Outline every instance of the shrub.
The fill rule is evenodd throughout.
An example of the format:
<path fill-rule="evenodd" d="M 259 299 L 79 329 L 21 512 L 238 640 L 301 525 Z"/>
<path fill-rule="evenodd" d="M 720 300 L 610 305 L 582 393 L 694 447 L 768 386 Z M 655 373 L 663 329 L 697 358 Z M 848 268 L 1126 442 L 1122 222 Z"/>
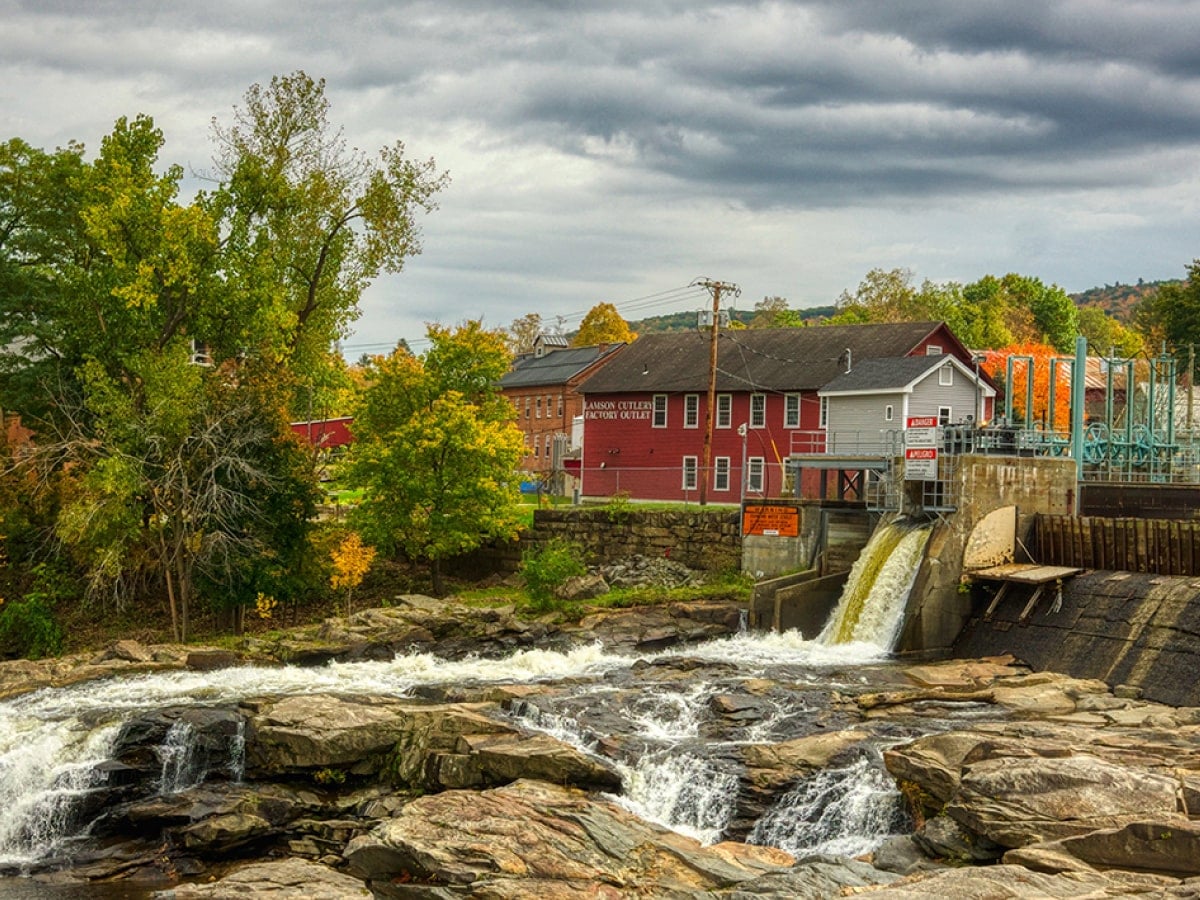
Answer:
<path fill-rule="evenodd" d="M 586 573 L 586 567 L 582 561 L 582 550 L 578 544 L 555 539 L 539 547 L 526 550 L 522 558 L 521 570 L 530 596 L 537 608 L 547 608 L 553 605 L 556 590 L 570 578 Z"/>
<path fill-rule="evenodd" d="M 0 606 L 0 643 L 9 644 L 21 655 L 31 659 L 58 654 L 62 652 L 64 640 L 63 632 L 54 618 L 50 607 L 42 600 L 34 595 Z"/>

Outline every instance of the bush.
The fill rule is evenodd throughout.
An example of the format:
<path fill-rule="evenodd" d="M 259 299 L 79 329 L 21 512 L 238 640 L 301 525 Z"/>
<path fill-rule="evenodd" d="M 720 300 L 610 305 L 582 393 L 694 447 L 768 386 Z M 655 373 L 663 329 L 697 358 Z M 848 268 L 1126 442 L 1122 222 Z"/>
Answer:
<path fill-rule="evenodd" d="M 543 545 L 524 552 L 522 559 L 521 570 L 530 596 L 537 608 L 547 608 L 553 605 L 556 590 L 570 578 L 586 573 L 586 567 L 582 561 L 582 549 L 578 544 L 560 540 L 553 540 Z"/>
<path fill-rule="evenodd" d="M 63 632 L 55 620 L 49 606 L 38 597 L 30 596 L 22 600 L 4 604 L 0 609 L 0 643 L 9 645 L 20 655 L 33 659 L 62 653 L 64 639 Z"/>

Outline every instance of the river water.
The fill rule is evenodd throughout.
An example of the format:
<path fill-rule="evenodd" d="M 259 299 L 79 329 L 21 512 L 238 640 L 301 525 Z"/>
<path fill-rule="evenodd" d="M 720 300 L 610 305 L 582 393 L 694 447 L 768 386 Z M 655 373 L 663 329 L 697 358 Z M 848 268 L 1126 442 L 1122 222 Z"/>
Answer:
<path fill-rule="evenodd" d="M 169 706 L 226 706 L 248 698 L 321 693 L 443 698 L 447 691 L 494 684 L 537 684 L 545 687 L 508 711 L 513 720 L 609 758 L 621 772 L 623 788 L 614 799 L 638 815 L 709 843 L 723 839 L 734 824 L 742 749 L 856 724 L 844 698 L 902 683 L 899 670 L 888 654 L 920 554 L 907 534 L 888 544 L 884 559 L 866 566 L 876 593 L 852 584 L 822 637 L 810 640 L 798 633 L 747 634 L 655 654 L 615 655 L 596 644 L 564 652 L 528 650 L 500 659 L 443 660 L 428 654 L 401 655 L 390 661 L 331 664 L 319 668 L 249 667 L 210 672 L 157 673 L 40 691 L 0 703 L 0 871 L 11 876 L 46 867 L 47 860 L 67 859 L 87 838 L 87 823 L 77 816 L 79 801 L 104 782 L 104 766 L 121 725 L 134 715 Z M 887 745 L 982 713 L 966 706 L 873 726 L 873 739 L 857 754 L 796 784 L 756 821 L 740 823 L 749 840 L 799 853 L 860 854 L 907 827 L 896 788 L 882 768 L 880 751 Z M 163 794 L 186 789 L 207 776 L 190 762 L 187 732 L 171 732 L 160 749 Z M 12 877 L 0 879 L 0 897 L 133 898 L 145 896 L 135 888 L 56 887 Z M 223 777 L 238 778 L 242 747 L 235 736 L 223 758 L 206 764 L 224 768 Z"/>

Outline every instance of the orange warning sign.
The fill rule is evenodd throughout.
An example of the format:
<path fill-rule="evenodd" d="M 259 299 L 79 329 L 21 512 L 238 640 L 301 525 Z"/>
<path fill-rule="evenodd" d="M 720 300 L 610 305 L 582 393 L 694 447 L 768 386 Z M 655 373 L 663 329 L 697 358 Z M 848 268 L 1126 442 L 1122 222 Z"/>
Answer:
<path fill-rule="evenodd" d="M 799 533 L 799 512 L 797 508 L 786 506 L 747 506 L 743 512 L 743 534 L 788 537 L 796 537 Z"/>

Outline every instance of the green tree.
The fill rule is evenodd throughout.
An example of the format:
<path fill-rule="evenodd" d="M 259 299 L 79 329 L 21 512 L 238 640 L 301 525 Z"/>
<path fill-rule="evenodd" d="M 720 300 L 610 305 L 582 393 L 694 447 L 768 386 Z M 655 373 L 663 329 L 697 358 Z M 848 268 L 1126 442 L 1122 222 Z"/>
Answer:
<path fill-rule="evenodd" d="M 591 346 L 603 343 L 633 342 L 638 335 L 631 330 L 625 319 L 621 317 L 614 305 L 610 303 L 599 303 L 586 314 L 581 323 L 579 330 L 571 342 L 572 346 L 578 347 Z"/>
<path fill-rule="evenodd" d="M 449 181 L 432 160 L 409 160 L 400 141 L 383 148 L 373 157 L 347 146 L 341 132 L 329 122 L 325 83 L 298 71 L 250 88 L 229 125 L 213 122 L 220 186 L 207 201 L 222 227 L 226 258 L 226 297 L 221 312 L 205 323 L 205 338 L 220 348 L 222 356 L 238 354 L 249 348 L 268 360 L 288 361 L 296 372 L 318 372 L 327 362 L 330 343 L 342 337 L 359 313 L 358 301 L 364 288 L 381 272 L 398 272 L 421 248 L 416 216 L 435 208 L 434 197 Z M 307 399 L 300 394 L 292 409 L 301 415 Z"/>
<path fill-rule="evenodd" d="M 476 320 L 456 329 L 429 326 L 430 348 L 421 356 L 398 353 L 376 361 L 355 424 L 356 442 L 351 452 L 350 480 L 365 491 L 355 517 L 368 542 L 389 552 L 401 551 L 411 559 L 429 563 L 435 593 L 443 593 L 442 560 L 471 550 L 490 538 L 512 539 L 519 529 L 517 467 L 524 453 L 523 436 L 512 422 L 512 408 L 494 386 L 510 363 L 503 333 L 484 330 Z"/>
<path fill-rule="evenodd" d="M 765 297 L 754 306 L 755 314 L 748 324 L 748 328 L 762 328 L 795 327 L 803 325 L 803 320 L 799 311 L 791 309 L 786 298 L 775 296 Z"/>
<path fill-rule="evenodd" d="M 1141 302 L 1135 314 L 1135 322 L 1150 343 L 1156 346 L 1164 343 L 1175 353 L 1181 353 L 1188 345 L 1200 343 L 1200 259 L 1195 259 L 1187 266 L 1187 277 L 1183 282 L 1163 283 L 1155 293 Z"/>
<path fill-rule="evenodd" d="M 1015 342 L 1032 343 L 1046 342 L 1060 352 L 1067 353 L 1073 350 L 1075 339 L 1079 332 L 1078 309 L 1063 289 L 1056 285 L 1045 285 L 1039 278 L 1010 273 L 1000 278 L 989 275 L 963 288 L 964 299 L 977 311 L 977 315 L 989 321 L 987 341 L 973 342 L 973 346 L 993 347 Z M 1000 340 L 1001 330 L 1007 331 L 1006 340 Z"/>
<path fill-rule="evenodd" d="M 1145 342 L 1141 334 L 1123 324 L 1098 307 L 1091 306 L 1079 308 L 1079 332 L 1088 340 L 1089 352 L 1094 355 L 1114 353 L 1117 357 L 1130 358 L 1145 354 Z"/>
<path fill-rule="evenodd" d="M 163 136 L 147 116 L 118 120 L 91 163 L 77 144 L 48 154 L 15 139 L 0 146 L 0 383 L 7 406 L 37 430 L 36 450 L 22 458 L 42 516 L 57 543 L 42 545 L 74 562 L 92 597 L 122 603 L 167 595 L 177 638 L 185 638 L 196 599 L 237 608 L 261 592 L 290 599 L 299 596 L 316 493 L 314 458 L 286 427 L 289 415 L 343 411 L 353 378 L 329 347 L 356 315 L 360 291 L 381 271 L 397 271 L 420 246 L 416 218 L 447 181 L 430 162 L 410 162 L 396 143 L 372 159 L 348 148 L 328 122 L 323 84 L 298 73 L 250 89 L 231 126 L 214 126 L 220 149 L 215 187 L 186 202 L 180 199 L 181 167 L 160 165 Z"/>

